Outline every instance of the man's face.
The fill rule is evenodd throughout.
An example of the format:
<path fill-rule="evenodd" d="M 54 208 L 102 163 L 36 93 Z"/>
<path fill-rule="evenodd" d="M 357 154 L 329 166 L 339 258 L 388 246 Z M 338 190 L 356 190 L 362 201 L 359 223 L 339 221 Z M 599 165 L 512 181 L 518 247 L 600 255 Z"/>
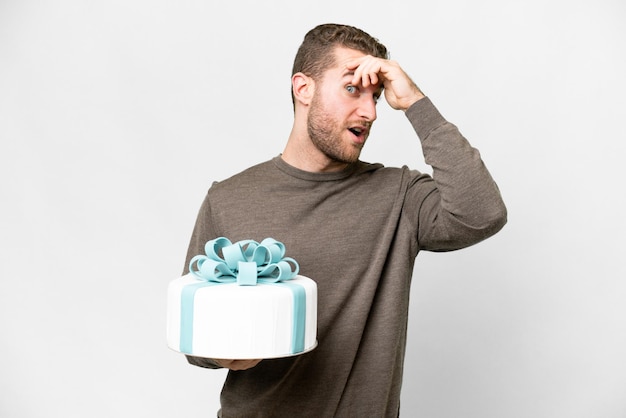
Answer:
<path fill-rule="evenodd" d="M 309 137 L 315 146 L 328 158 L 334 162 L 351 163 L 356 161 L 369 135 L 372 124 L 376 118 L 376 103 L 382 91 L 382 87 L 378 85 L 369 86 L 365 88 L 360 84 L 355 85 L 351 84 L 355 70 L 347 70 L 345 66 L 347 62 L 366 54 L 352 49 L 337 47 L 335 51 L 336 62 L 334 66 L 326 70 L 321 79 L 316 84 L 315 92 L 310 105 L 307 125 Z"/>

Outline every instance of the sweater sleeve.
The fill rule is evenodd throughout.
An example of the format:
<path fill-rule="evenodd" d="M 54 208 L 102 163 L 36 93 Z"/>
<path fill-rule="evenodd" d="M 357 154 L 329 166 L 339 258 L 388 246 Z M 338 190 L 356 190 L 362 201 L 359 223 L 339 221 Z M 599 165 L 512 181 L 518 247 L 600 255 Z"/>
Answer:
<path fill-rule="evenodd" d="M 454 125 L 445 120 L 429 99 L 425 98 L 415 103 L 406 111 L 406 115 L 420 139 L 426 163 L 432 167 L 433 171 L 432 179 L 421 176 L 408 188 L 407 197 L 417 203 L 417 211 L 412 214 L 418 233 L 418 248 L 433 251 L 446 251 L 467 247 L 488 238 L 500 230 L 507 223 L 507 211 L 498 188 L 483 162 L 477 149 L 473 148 Z M 416 205 L 406 205 L 414 210 Z"/>

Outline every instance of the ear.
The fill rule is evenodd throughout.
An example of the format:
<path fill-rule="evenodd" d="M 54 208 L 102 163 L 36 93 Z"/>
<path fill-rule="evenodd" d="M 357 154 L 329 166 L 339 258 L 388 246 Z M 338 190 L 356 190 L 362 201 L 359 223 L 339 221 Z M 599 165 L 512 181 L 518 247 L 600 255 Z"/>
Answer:
<path fill-rule="evenodd" d="M 310 104 L 312 98 L 314 94 L 315 88 L 315 84 L 314 80 L 310 77 L 300 72 L 298 72 L 292 76 L 292 89 L 295 101 L 306 105 Z"/>

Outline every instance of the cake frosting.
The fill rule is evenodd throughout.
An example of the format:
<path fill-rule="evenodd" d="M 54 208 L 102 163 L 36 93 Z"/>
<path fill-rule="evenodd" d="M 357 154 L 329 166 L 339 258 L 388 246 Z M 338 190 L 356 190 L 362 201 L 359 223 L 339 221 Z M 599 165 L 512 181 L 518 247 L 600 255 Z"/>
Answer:
<path fill-rule="evenodd" d="M 283 357 L 305 353 L 316 347 L 317 317 L 317 284 L 309 278 L 298 274 L 299 266 L 295 260 L 284 256 L 285 248 L 283 244 L 270 238 L 261 241 L 245 240 L 233 244 L 226 238 L 222 237 L 206 243 L 205 254 L 191 258 L 189 273 L 170 282 L 168 289 L 167 310 L 167 343 L 170 348 L 182 353 L 200 357 L 235 359 L 257 359 Z"/>

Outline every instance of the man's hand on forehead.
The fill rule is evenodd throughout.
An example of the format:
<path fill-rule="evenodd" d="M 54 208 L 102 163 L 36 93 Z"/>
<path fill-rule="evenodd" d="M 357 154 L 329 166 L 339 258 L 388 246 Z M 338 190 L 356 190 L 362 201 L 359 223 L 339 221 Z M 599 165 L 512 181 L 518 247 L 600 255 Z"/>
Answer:
<path fill-rule="evenodd" d="M 385 89 L 385 96 L 386 100 L 392 108 L 399 110 L 405 110 L 418 100 L 424 97 L 423 93 L 404 71 L 396 61 L 388 60 L 367 55 L 346 62 L 346 69 L 353 71 L 354 75 L 352 79 L 352 84 L 358 85 L 359 84 L 366 88 L 372 85 L 376 85 L 380 84 L 380 87 Z"/>
<path fill-rule="evenodd" d="M 385 76 L 381 73 L 382 69 L 382 59 L 367 55 L 353 60 L 346 63 L 346 68 L 349 70 L 353 70 L 354 75 L 352 80 L 352 84 L 361 85 L 364 87 L 368 87 L 371 85 L 376 85 L 384 80 L 381 78 Z"/>

